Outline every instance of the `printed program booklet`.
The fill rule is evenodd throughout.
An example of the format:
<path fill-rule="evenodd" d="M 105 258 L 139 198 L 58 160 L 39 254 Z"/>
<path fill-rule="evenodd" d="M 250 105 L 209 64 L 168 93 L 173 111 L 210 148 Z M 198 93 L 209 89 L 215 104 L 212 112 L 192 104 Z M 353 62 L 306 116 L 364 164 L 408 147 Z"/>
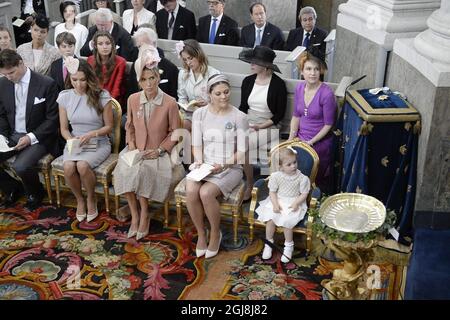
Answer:
<path fill-rule="evenodd" d="M 196 100 L 193 100 L 186 104 L 180 103 L 178 101 L 178 105 L 186 111 L 190 112 L 194 112 L 197 108 L 196 106 L 197 102 Z"/>
<path fill-rule="evenodd" d="M 129 151 L 122 154 L 121 155 L 122 160 L 129 166 L 133 166 L 139 162 L 143 157 L 144 152 L 140 152 L 138 149 L 134 149 L 136 150 Z"/>
<path fill-rule="evenodd" d="M 200 181 L 211 173 L 214 168 L 215 167 L 209 164 L 203 163 L 200 167 L 192 170 L 187 176 L 187 178 L 188 178 L 195 181 Z"/>
<path fill-rule="evenodd" d="M 0 152 L 7 152 L 12 151 L 15 149 L 13 148 L 8 146 L 8 142 L 6 138 L 2 135 L 0 135 Z"/>

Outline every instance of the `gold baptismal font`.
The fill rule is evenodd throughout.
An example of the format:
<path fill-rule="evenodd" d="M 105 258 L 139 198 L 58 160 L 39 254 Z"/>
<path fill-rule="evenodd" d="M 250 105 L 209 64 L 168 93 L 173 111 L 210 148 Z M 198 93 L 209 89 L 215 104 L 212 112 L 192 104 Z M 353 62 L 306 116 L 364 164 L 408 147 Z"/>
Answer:
<path fill-rule="evenodd" d="M 373 249 L 377 244 L 381 237 L 366 241 L 351 242 L 343 240 L 342 237 L 330 237 L 323 233 L 319 235 L 327 247 L 335 253 L 337 257 L 343 260 L 343 264 L 342 268 L 334 270 L 332 279 L 322 280 L 321 285 L 325 288 L 328 299 L 333 300 L 357 300 L 368 299 L 374 284 L 374 281 L 368 261 L 373 257 Z M 384 223 L 386 216 L 386 210 L 383 204 L 375 198 L 363 194 L 355 193 L 341 193 L 329 197 L 324 201 L 319 210 L 319 217 L 326 226 L 337 230 L 341 232 L 340 234 L 351 233 L 367 233 L 377 229 Z"/>

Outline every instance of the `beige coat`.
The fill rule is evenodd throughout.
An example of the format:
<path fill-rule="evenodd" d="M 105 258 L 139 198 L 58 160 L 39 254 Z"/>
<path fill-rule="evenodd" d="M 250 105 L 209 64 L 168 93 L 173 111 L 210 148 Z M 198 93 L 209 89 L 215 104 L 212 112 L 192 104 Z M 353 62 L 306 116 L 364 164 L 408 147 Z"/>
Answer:
<path fill-rule="evenodd" d="M 146 100 L 144 92 L 142 91 L 131 95 L 128 100 L 128 104 L 127 121 L 125 125 L 126 133 L 126 143 L 134 142 L 136 146 L 140 151 L 154 149 L 161 147 L 170 152 L 177 142 L 171 140 L 173 131 L 181 127 L 181 121 L 177 103 L 175 99 L 166 94 L 159 88 L 158 93 L 154 100 L 155 108 L 151 113 L 147 121 L 145 121 L 144 108 L 144 104 Z"/>
<path fill-rule="evenodd" d="M 45 42 L 42 53 L 41 58 L 35 69 L 35 67 L 33 51 L 31 42 L 29 42 L 21 45 L 17 48 L 17 52 L 22 58 L 25 65 L 32 70 L 41 74 L 49 76 L 50 74 L 50 68 L 52 63 L 57 59 L 61 58 L 61 54 L 59 53 L 58 49 L 46 42 Z"/>

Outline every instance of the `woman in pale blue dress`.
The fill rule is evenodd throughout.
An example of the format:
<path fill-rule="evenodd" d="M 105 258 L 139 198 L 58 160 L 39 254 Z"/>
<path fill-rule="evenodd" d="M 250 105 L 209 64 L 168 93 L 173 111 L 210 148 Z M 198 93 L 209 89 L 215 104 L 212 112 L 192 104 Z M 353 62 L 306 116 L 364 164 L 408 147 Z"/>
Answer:
<path fill-rule="evenodd" d="M 196 252 L 197 257 L 213 258 L 218 253 L 222 236 L 220 230 L 220 205 L 218 197 L 229 198 L 232 191 L 242 180 L 243 174 L 242 164 L 245 160 L 245 154 L 247 150 L 248 121 L 246 114 L 230 104 L 231 89 L 228 78 L 220 73 L 209 78 L 207 85 L 210 101 L 207 106 L 198 109 L 194 112 L 192 120 L 192 146 L 195 163 L 191 165 L 191 169 L 195 169 L 203 163 L 213 165 L 212 173 L 200 181 L 194 181 L 188 177 L 186 183 L 186 190 L 187 208 L 198 233 Z M 210 227 L 210 233 L 209 244 L 206 238 L 204 219 L 205 215 L 209 221 Z"/>
<path fill-rule="evenodd" d="M 87 218 L 88 223 L 98 217 L 98 212 L 95 197 L 95 190 L 96 178 L 93 169 L 107 159 L 111 152 L 111 146 L 108 135 L 111 133 L 113 125 L 113 115 L 110 94 L 106 91 L 101 89 L 96 76 L 91 67 L 86 61 L 70 58 L 66 65 L 70 75 L 66 79 L 66 89 L 60 93 L 58 99 L 61 134 L 66 141 L 75 138 L 80 139 L 81 152 L 76 154 L 69 154 L 67 143 L 64 150 L 63 159 L 65 181 L 77 199 L 77 206 L 76 217 L 80 222 Z M 82 184 L 87 193 L 87 205 L 84 200 L 81 188 Z M 69 131 L 69 122 L 73 130 Z"/>

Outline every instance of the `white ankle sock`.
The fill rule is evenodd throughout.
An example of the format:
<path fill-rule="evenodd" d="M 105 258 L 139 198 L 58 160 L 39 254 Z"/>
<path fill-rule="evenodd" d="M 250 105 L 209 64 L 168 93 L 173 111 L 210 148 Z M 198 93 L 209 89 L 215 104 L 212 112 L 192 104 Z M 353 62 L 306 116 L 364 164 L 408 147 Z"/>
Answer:
<path fill-rule="evenodd" d="M 292 241 L 290 242 L 285 242 L 284 244 L 283 257 L 282 255 L 281 260 L 284 264 L 285 263 L 289 262 L 292 257 L 292 254 L 294 250 L 294 242 Z"/>

